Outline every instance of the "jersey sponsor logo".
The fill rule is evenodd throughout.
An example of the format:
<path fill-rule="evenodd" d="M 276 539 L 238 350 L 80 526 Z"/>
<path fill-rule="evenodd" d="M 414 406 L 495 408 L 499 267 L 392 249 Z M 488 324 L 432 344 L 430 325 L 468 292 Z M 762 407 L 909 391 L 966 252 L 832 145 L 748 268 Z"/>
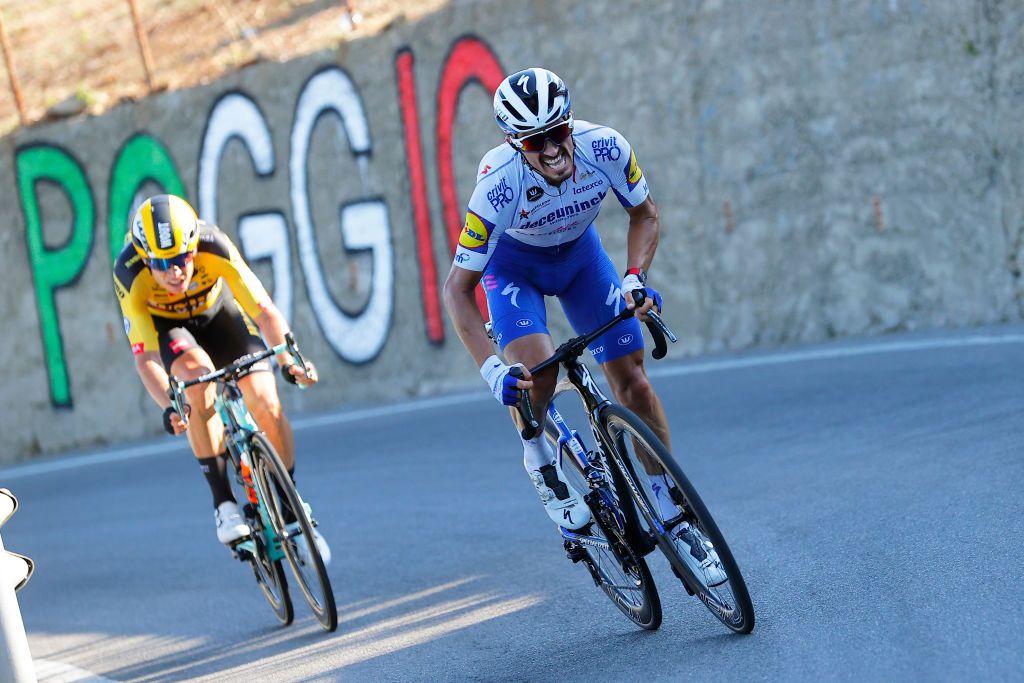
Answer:
<path fill-rule="evenodd" d="M 157 222 L 157 241 L 159 249 L 170 249 L 174 244 L 174 238 L 170 223 L 162 222 Z"/>
<path fill-rule="evenodd" d="M 610 136 L 605 138 L 601 138 L 592 142 L 592 148 L 596 161 L 617 161 L 621 156 L 621 148 L 617 145 L 617 136 Z"/>
<path fill-rule="evenodd" d="M 456 263 L 463 263 L 471 258 L 467 254 L 463 253 L 457 253 L 454 259 Z"/>
<path fill-rule="evenodd" d="M 533 230 L 566 218 L 576 216 L 581 213 L 598 207 L 607 193 L 603 191 L 599 191 L 593 199 L 578 201 L 574 200 L 572 204 L 567 204 L 533 221 L 521 225 L 516 229 L 525 231 Z"/>
<path fill-rule="evenodd" d="M 604 352 L 604 346 L 602 345 L 591 350 L 592 356 L 596 357 Z"/>
<path fill-rule="evenodd" d="M 131 350 L 134 355 L 139 355 L 143 353 L 144 349 L 144 344 L 140 342 L 139 343 L 135 343 L 131 345 Z"/>
<path fill-rule="evenodd" d="M 618 338 L 617 343 L 621 346 L 627 346 L 632 342 L 634 338 L 633 334 L 624 334 Z"/>
<path fill-rule="evenodd" d="M 468 211 L 464 228 L 459 239 L 459 245 L 471 251 L 479 253 L 486 253 L 487 249 L 487 242 L 494 224 L 487 221 L 472 211 Z"/>
<path fill-rule="evenodd" d="M 123 319 L 125 334 L 128 335 L 130 331 L 131 327 L 131 322 L 127 317 L 123 317 Z"/>
<path fill-rule="evenodd" d="M 491 170 L 492 166 L 488 164 L 483 167 L 480 171 L 480 175 L 485 175 Z"/>
<path fill-rule="evenodd" d="M 529 327 L 533 325 L 533 320 L 525 318 L 524 319 L 520 319 L 516 321 L 516 325 L 521 328 Z"/>
<path fill-rule="evenodd" d="M 595 171 L 589 169 L 580 173 L 576 179 L 579 181 L 583 181 L 595 174 Z"/>
<path fill-rule="evenodd" d="M 544 193 L 542 189 L 538 186 L 533 186 L 528 188 L 526 193 L 526 197 L 528 201 L 533 202 L 537 201 L 542 197 Z"/>
<path fill-rule="evenodd" d="M 525 219 L 529 218 L 529 214 L 530 212 L 524 209 L 520 209 L 520 218 Z"/>
<path fill-rule="evenodd" d="M 577 195 L 582 194 L 600 185 L 602 181 L 598 180 L 586 185 L 581 187 L 573 188 L 573 193 Z"/>
<path fill-rule="evenodd" d="M 487 198 L 494 210 L 498 211 L 514 199 L 514 193 L 508 182 L 507 178 L 502 178 L 500 182 L 487 192 Z"/>
<path fill-rule="evenodd" d="M 629 160 L 624 169 L 625 172 L 628 190 L 631 191 L 635 188 L 642 178 L 643 174 L 635 158 L 635 154 L 631 151 Z"/>

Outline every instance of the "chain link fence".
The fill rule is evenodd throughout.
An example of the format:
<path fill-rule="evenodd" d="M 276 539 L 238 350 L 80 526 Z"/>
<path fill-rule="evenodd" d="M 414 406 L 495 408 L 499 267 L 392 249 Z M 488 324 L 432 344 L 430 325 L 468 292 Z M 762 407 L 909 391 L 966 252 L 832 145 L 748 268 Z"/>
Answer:
<path fill-rule="evenodd" d="M 399 14 L 420 5 L 438 5 L 438 1 L 418 2 L 414 0 L 74 0 L 0 0 L 0 34 L 6 66 L 6 83 L 0 82 L 0 136 L 21 125 L 88 112 L 96 114 L 124 99 L 142 97 L 154 91 L 190 86 L 212 80 L 223 72 L 263 60 L 281 60 L 335 45 L 365 30 L 386 26 Z"/>

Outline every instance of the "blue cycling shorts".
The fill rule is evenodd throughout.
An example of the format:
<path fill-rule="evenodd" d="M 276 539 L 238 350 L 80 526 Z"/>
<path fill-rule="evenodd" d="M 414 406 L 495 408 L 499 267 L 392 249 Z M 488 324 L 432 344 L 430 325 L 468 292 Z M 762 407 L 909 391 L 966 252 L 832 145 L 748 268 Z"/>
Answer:
<path fill-rule="evenodd" d="M 625 305 L 620 289 L 621 281 L 600 240 L 597 230 L 591 225 L 577 240 L 555 248 L 530 246 L 509 237 L 501 238 L 484 271 L 482 279 L 495 337 L 502 351 L 513 339 L 536 333 L 548 333 L 544 296 L 558 297 L 569 322 L 578 335 L 591 332 L 620 312 Z M 644 348 L 640 323 L 635 317 L 621 322 L 596 340 L 588 347 L 598 363 L 603 363 Z"/>

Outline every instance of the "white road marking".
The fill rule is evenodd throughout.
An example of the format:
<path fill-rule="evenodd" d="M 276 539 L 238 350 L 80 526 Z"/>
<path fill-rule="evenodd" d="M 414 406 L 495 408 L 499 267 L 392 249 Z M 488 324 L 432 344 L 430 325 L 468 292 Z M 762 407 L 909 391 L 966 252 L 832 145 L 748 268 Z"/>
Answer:
<path fill-rule="evenodd" d="M 648 363 L 648 375 L 654 378 L 674 377 L 750 368 L 879 354 L 939 349 L 1016 344 L 1024 343 L 1024 335 L 1011 333 L 1003 335 L 976 335 L 947 338 L 881 342 L 831 348 L 808 349 L 790 352 L 767 352 L 752 356 L 718 360 L 688 362 L 662 367 Z M 180 438 L 167 437 L 154 442 L 86 455 L 68 456 L 0 469 L 0 482 L 37 475 L 141 458 L 175 451 L 188 452 L 188 442 Z M 482 390 L 420 399 L 356 410 L 347 410 L 316 416 L 298 417 L 292 420 L 292 427 L 297 430 L 328 425 L 348 424 L 374 418 L 493 400 Z"/>

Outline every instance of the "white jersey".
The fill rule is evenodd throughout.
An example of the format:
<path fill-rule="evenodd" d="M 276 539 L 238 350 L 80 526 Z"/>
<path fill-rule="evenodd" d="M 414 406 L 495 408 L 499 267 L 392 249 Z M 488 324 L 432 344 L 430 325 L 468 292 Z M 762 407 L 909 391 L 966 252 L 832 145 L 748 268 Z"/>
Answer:
<path fill-rule="evenodd" d="M 455 264 L 467 270 L 483 271 L 501 239 L 512 239 L 539 248 L 554 248 L 577 239 L 594 221 L 609 190 L 614 192 L 623 206 L 628 208 L 640 205 L 649 195 L 647 182 L 626 139 L 614 129 L 576 119 L 573 133 L 575 169 L 571 177 L 557 187 L 552 186 L 528 164 L 519 152 L 506 143 L 489 151 L 480 162 L 475 189 L 469 203 L 465 225 L 460 237 L 454 260 Z"/>

